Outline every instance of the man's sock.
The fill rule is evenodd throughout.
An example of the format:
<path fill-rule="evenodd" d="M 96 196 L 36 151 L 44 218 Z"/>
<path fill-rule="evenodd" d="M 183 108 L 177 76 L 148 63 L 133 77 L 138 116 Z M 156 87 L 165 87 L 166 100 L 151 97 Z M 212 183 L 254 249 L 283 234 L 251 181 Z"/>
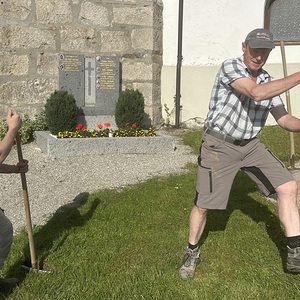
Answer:
<path fill-rule="evenodd" d="M 298 247 L 300 247 L 300 234 L 299 236 L 287 237 L 287 245 L 292 249 Z"/>
<path fill-rule="evenodd" d="M 198 246 L 198 244 L 194 245 L 189 243 L 188 246 L 189 249 L 193 250 L 197 248 Z"/>

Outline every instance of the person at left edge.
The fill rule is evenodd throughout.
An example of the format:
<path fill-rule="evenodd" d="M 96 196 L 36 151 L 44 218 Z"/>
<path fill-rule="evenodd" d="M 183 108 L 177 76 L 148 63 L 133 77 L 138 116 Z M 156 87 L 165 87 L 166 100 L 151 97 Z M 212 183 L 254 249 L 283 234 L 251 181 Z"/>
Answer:
<path fill-rule="evenodd" d="M 4 137 L 0 142 L 0 173 L 26 173 L 28 170 L 28 161 L 24 160 L 14 165 L 8 164 L 3 163 L 9 154 L 11 150 L 15 140 L 17 134 L 22 124 L 22 120 L 18 113 L 17 113 L 9 109 L 6 119 L 8 127 L 8 131 Z M 13 238 L 13 229 L 12 224 L 9 219 L 5 215 L 3 210 L 1 207 L 0 212 L 0 270 L 3 266 L 4 262 L 8 256 L 10 251 L 11 245 Z M 18 285 L 19 281 L 17 278 L 9 278 L 5 279 L 0 277 L 0 291 L 5 290 L 11 289 Z"/>

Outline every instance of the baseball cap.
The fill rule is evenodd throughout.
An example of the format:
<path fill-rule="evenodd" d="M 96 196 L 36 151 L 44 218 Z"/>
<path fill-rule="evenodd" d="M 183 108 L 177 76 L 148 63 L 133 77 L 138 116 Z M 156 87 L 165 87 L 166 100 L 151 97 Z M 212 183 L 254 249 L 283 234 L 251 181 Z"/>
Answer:
<path fill-rule="evenodd" d="M 261 28 L 257 28 L 259 29 L 255 29 L 248 34 L 245 40 L 245 42 L 247 42 L 251 48 L 263 48 L 274 49 L 275 47 L 275 45 L 273 39 L 273 34 L 269 31 L 265 29 Z"/>

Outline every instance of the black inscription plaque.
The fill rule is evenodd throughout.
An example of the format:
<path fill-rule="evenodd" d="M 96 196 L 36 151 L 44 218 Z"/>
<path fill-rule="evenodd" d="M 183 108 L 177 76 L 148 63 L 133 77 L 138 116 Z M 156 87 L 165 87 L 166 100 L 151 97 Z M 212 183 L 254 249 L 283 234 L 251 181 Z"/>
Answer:
<path fill-rule="evenodd" d="M 107 56 L 96 56 L 96 83 L 97 81 L 96 90 L 96 101 L 102 108 L 106 115 L 114 115 L 115 111 L 115 106 L 119 96 L 120 89 L 120 85 L 119 60 L 117 57 Z"/>
<path fill-rule="evenodd" d="M 84 104 L 84 55 L 60 54 L 59 57 L 59 89 L 68 91 L 70 93 L 75 97 L 76 101 L 78 107 L 82 107 Z"/>

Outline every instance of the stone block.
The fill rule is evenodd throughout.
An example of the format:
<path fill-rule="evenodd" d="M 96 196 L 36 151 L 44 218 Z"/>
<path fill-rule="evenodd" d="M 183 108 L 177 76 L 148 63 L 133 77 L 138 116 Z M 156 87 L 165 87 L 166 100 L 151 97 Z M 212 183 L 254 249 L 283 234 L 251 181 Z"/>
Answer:
<path fill-rule="evenodd" d="M 100 26 L 101 27 L 107 27 L 110 25 L 109 21 L 108 10 L 104 6 L 87 1 L 86 1 L 82 4 L 81 9 L 79 15 L 79 22 L 84 24 Z"/>
<path fill-rule="evenodd" d="M 135 49 L 143 49 L 152 50 L 153 48 L 153 29 L 151 28 L 145 28 L 141 29 L 134 29 L 132 32 L 132 47 Z"/>
<path fill-rule="evenodd" d="M 151 81 L 153 78 L 153 73 L 152 66 L 151 64 L 147 64 L 140 62 L 132 63 L 128 62 L 124 62 L 122 65 L 122 69 L 123 79 L 124 81 L 128 80 L 129 81 Z"/>
<path fill-rule="evenodd" d="M 29 62 L 28 56 L 26 55 L 11 55 L 3 53 L 0 53 L 0 75 L 7 75 L 11 76 L 12 75 L 19 76 L 28 74 Z"/>
<path fill-rule="evenodd" d="M 31 10 L 32 1 L 30 0 L 12 0 L 8 1 L 2 1 L 0 7 L 0 15 L 3 16 L 18 20 L 25 20 L 28 16 L 30 14 Z"/>
<path fill-rule="evenodd" d="M 2 39 L 5 47 L 13 49 L 13 48 L 20 49 L 50 49 L 55 50 L 55 40 L 54 33 L 49 31 L 46 29 L 41 29 L 36 27 L 26 26 L 28 27 L 16 26 L 6 26 L 1 29 L 3 38 Z"/>
<path fill-rule="evenodd" d="M 174 152 L 175 148 L 175 140 L 173 137 L 164 135 L 152 137 L 126 137 L 114 138 L 116 137 L 108 138 L 81 138 L 59 139 L 52 135 L 46 131 L 36 131 L 36 143 L 40 150 L 49 156 L 54 158 L 65 157 L 78 157 L 94 155 L 121 154 L 146 154 L 151 155 Z"/>
<path fill-rule="evenodd" d="M 95 52 L 97 47 L 96 36 L 95 30 L 90 28 L 84 28 L 66 27 L 60 31 L 61 41 L 61 50 L 64 51 L 68 51 L 73 53 L 76 51 L 80 53 L 84 52 L 86 53 L 90 53 Z"/>
<path fill-rule="evenodd" d="M 57 56 L 56 54 L 46 53 L 39 53 L 37 57 L 37 72 L 39 75 L 56 76 L 58 67 L 57 66 Z"/>
<path fill-rule="evenodd" d="M 8 105 L 12 107 L 29 105 L 41 103 L 39 104 L 43 105 L 50 93 L 54 91 L 57 84 L 54 79 L 31 79 L 27 81 L 8 82 L 4 84 L 0 85 L 0 94 L 5 95 L 5 99 L 0 99 L 0 103 L 4 102 L 7 106 Z"/>
<path fill-rule="evenodd" d="M 130 36 L 128 32 L 124 31 L 101 31 L 100 35 L 101 37 L 101 50 L 102 52 L 113 53 L 123 51 L 123 52 L 127 50 L 130 46 Z"/>
<path fill-rule="evenodd" d="M 153 11 L 152 7 L 148 6 L 150 7 L 144 6 L 146 7 L 114 7 L 113 10 L 114 20 L 114 24 L 138 25 L 142 26 L 149 27 L 153 25 Z"/>
<path fill-rule="evenodd" d="M 44 24 L 52 24 L 61 23 L 63 24 L 72 22 L 72 11 L 68 0 L 37 0 L 35 1 L 36 11 L 37 21 Z"/>

